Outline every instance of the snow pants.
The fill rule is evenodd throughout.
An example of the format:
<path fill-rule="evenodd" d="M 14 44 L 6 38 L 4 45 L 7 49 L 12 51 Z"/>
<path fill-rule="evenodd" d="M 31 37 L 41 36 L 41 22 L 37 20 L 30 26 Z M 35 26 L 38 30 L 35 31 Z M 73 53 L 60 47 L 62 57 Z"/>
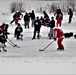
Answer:
<path fill-rule="evenodd" d="M 64 38 L 58 38 L 57 45 L 58 43 L 58 47 L 59 49 L 63 49 L 64 51 L 64 47 L 62 43 L 63 39 Z"/>
<path fill-rule="evenodd" d="M 59 24 L 59 27 L 61 27 L 62 21 L 61 19 L 57 19 L 57 28 Z"/>

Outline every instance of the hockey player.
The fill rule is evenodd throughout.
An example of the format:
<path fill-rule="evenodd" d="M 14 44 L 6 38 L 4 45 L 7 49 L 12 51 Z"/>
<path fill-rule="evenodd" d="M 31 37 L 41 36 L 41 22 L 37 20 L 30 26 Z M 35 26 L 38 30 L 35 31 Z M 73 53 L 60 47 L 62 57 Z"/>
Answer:
<path fill-rule="evenodd" d="M 40 30 L 41 24 L 39 17 L 37 15 L 37 18 L 34 23 L 34 34 L 32 40 L 35 39 L 36 33 L 37 32 L 38 33 L 37 38 L 39 39 L 40 34 Z"/>
<path fill-rule="evenodd" d="M 51 17 L 51 20 L 49 24 L 50 30 L 50 34 L 49 32 L 50 36 L 49 35 L 50 39 L 53 37 L 53 32 L 54 32 L 53 28 L 55 27 L 55 22 L 54 17 Z"/>
<path fill-rule="evenodd" d="M 57 50 L 64 50 L 64 46 L 63 46 L 62 42 L 64 38 L 64 34 L 61 28 L 56 27 L 55 29 L 54 27 L 54 40 L 56 40 L 58 38 L 57 42 L 58 46 Z"/>
<path fill-rule="evenodd" d="M 69 22 L 67 23 L 71 23 L 73 15 L 73 12 L 71 8 L 69 8 L 69 13 L 68 11 L 69 18 Z"/>
<path fill-rule="evenodd" d="M 59 27 L 61 27 L 63 18 L 63 12 L 62 14 L 61 9 L 57 9 L 56 13 L 54 15 L 56 14 L 56 18 L 57 22 L 56 26 L 58 27 L 59 24 Z"/>
<path fill-rule="evenodd" d="M 19 23 L 15 29 L 14 38 L 15 36 L 18 41 L 20 39 L 23 40 L 22 38 L 24 36 L 22 35 L 23 29 Z"/>
<path fill-rule="evenodd" d="M 15 23 L 18 22 L 19 19 L 20 21 L 23 16 L 24 15 L 20 13 L 22 12 L 17 11 L 13 16 L 13 20 L 9 23 L 12 24 L 15 20 Z"/>
<path fill-rule="evenodd" d="M 5 42 L 7 42 L 7 41 L 3 33 L 3 30 L 1 26 L 0 29 L 0 53 L 3 49 L 4 52 L 8 52 L 7 51 L 5 48 Z M 2 49 L 2 50 L 1 51 L 1 49 Z"/>
<path fill-rule="evenodd" d="M 7 39 L 9 34 L 10 34 L 8 31 L 9 25 L 4 23 L 2 25 L 3 33 L 6 39 Z"/>

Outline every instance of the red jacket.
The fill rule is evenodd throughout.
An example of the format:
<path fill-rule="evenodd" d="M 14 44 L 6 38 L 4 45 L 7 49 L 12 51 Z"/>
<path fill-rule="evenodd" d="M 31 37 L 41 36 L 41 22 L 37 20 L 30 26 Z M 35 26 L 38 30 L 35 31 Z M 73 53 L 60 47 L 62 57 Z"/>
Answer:
<path fill-rule="evenodd" d="M 64 38 L 64 34 L 62 30 L 59 28 L 55 28 L 54 33 L 54 37 L 57 38 Z"/>

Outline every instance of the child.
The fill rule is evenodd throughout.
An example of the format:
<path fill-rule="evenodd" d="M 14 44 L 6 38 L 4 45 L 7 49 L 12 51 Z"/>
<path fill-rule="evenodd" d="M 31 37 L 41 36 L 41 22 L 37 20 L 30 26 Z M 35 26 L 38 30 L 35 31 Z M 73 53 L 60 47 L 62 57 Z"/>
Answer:
<path fill-rule="evenodd" d="M 54 32 L 53 28 L 55 27 L 55 22 L 54 17 L 51 17 L 51 20 L 49 24 L 50 30 L 50 34 L 49 32 L 50 36 L 49 35 L 50 39 L 53 37 L 53 30 Z"/>
<path fill-rule="evenodd" d="M 15 34 L 14 35 L 18 41 L 19 39 L 24 40 L 22 39 L 23 35 L 22 36 L 23 29 L 19 23 L 15 29 Z"/>

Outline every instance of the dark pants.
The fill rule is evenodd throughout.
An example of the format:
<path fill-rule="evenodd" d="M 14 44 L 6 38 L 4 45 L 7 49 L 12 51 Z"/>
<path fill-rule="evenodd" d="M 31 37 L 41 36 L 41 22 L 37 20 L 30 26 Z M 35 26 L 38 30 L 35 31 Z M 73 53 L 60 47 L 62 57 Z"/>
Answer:
<path fill-rule="evenodd" d="M 12 24 L 15 20 L 15 18 L 13 18 L 13 20 L 9 23 Z"/>
<path fill-rule="evenodd" d="M 19 39 L 20 35 L 21 34 L 17 34 L 17 37 L 15 38 Z"/>
<path fill-rule="evenodd" d="M 27 25 L 29 29 L 29 21 L 23 21 L 25 22 L 24 25 L 26 29 L 26 27 Z"/>
<path fill-rule="evenodd" d="M 35 38 L 36 34 L 37 31 L 37 36 L 38 40 L 39 38 L 40 29 L 36 29 L 35 27 L 34 31 L 34 35 L 33 38 Z"/>
<path fill-rule="evenodd" d="M 69 22 L 70 24 L 72 20 L 72 16 L 69 16 Z"/>

